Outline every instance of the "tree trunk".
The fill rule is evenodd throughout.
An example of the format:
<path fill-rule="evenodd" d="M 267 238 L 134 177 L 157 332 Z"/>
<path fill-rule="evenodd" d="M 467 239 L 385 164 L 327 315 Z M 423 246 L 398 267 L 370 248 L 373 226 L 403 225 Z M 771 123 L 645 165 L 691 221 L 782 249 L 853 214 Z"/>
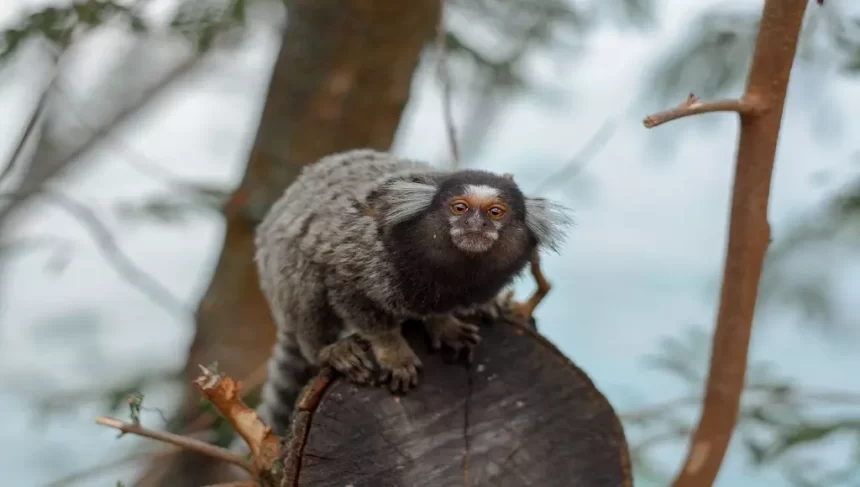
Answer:
<path fill-rule="evenodd" d="M 274 201 L 294 179 L 301 167 L 330 153 L 357 148 L 389 149 L 410 93 L 413 73 L 427 39 L 431 39 L 439 17 L 440 0 L 389 1 L 381 0 L 292 0 L 289 4 L 287 27 L 274 70 L 257 134 L 243 180 L 226 209 L 226 230 L 223 249 L 210 285 L 200 305 L 195 336 L 185 369 L 189 380 L 198 374 L 197 364 L 219 363 L 219 369 L 235 377 L 244 377 L 263 366 L 274 344 L 275 330 L 266 301 L 260 291 L 254 260 L 254 228 Z M 155 461 L 138 486 L 195 486 L 220 481 L 210 461 L 192 453 L 182 453 Z M 198 411 L 198 396 L 189 386 L 182 415 L 191 416 Z"/>
<path fill-rule="evenodd" d="M 469 367 L 444 361 L 444 355 L 430 353 L 422 326 L 404 326 L 405 334 L 425 366 L 417 389 L 400 398 L 380 387 L 358 387 L 338 378 L 332 382 L 325 374 L 314 379 L 298 401 L 286 447 L 284 487 L 421 487 L 452 486 L 631 487 L 632 481 L 626 440 L 619 419 L 611 406 L 586 375 L 542 337 L 519 320 L 508 316 L 482 328 L 482 342 L 476 347 L 474 363 Z"/>

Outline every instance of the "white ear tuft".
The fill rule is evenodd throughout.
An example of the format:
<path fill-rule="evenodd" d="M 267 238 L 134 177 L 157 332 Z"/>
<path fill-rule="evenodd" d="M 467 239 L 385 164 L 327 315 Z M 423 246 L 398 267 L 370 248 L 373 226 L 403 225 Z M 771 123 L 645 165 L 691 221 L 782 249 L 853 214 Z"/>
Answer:
<path fill-rule="evenodd" d="M 430 180 L 424 181 L 417 178 L 412 179 L 394 179 L 381 186 L 376 195 L 377 205 L 373 205 L 378 208 L 380 221 L 383 226 L 391 226 L 411 219 L 428 208 L 438 188 Z"/>
<path fill-rule="evenodd" d="M 574 222 L 569 216 L 570 210 L 563 206 L 543 198 L 525 198 L 526 216 L 525 221 L 527 226 L 537 239 L 540 246 L 546 247 L 557 252 L 566 235 L 566 228 Z"/>

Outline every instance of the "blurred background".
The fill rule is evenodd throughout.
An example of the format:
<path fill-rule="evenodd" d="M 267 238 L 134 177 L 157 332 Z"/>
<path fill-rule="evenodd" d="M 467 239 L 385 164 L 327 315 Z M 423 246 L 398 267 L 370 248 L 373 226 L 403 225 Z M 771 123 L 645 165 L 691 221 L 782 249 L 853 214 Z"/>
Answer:
<path fill-rule="evenodd" d="M 0 3 L 0 287 L 0 477 L 5 485 L 155 485 L 170 472 L 193 470 L 194 463 L 163 452 L 159 444 L 94 425 L 95 415 L 128 416 L 127 395 L 144 393 L 141 421 L 150 428 L 185 431 L 198 405 L 188 381 L 198 365 L 213 363 L 235 378 L 258 378 L 275 336 L 251 263 L 253 226 L 302 166 L 329 152 L 368 146 L 446 166 L 452 163 L 444 106 L 449 103 L 462 166 L 512 173 L 525 192 L 560 199 L 575 211 L 576 225 L 559 255 L 545 255 L 542 266 L 555 287 L 536 313 L 541 331 L 588 373 L 624 419 L 638 485 L 666 486 L 682 462 L 699 407 L 720 286 L 738 127 L 735 115 L 713 114 L 684 119 L 648 131 L 641 123 L 646 114 L 679 104 L 691 92 L 704 99 L 738 96 L 744 87 L 763 1 L 609 0 L 447 0 L 443 36 L 436 36 L 439 2 L 216 0 L 85 1 L 6 0 Z M 860 3 L 829 0 L 808 7 L 787 100 L 769 204 L 773 235 L 762 279 L 741 419 L 717 486 L 860 486 L 860 137 Z M 216 425 L 199 436 L 222 445 L 230 441 Z M 531 292 L 534 282 L 524 277 L 515 285 L 519 297 Z"/>

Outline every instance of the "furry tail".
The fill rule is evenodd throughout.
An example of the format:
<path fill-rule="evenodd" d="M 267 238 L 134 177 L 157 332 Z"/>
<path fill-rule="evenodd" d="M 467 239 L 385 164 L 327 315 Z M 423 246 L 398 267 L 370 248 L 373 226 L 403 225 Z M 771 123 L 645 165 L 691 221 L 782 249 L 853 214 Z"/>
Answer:
<path fill-rule="evenodd" d="M 292 413 L 295 403 L 301 391 L 311 377 L 313 369 L 302 356 L 292 333 L 283 331 L 283 327 L 279 327 L 277 342 L 268 363 L 268 378 L 262 389 L 260 404 L 258 408 L 258 413 L 263 421 L 272 428 L 274 432 L 280 436 L 284 436 L 289 427 Z"/>

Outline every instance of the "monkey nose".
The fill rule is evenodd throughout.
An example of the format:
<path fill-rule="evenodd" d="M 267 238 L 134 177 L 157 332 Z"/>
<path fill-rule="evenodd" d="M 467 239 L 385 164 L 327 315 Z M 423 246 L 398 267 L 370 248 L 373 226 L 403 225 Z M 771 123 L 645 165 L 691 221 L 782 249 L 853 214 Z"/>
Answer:
<path fill-rule="evenodd" d="M 487 225 L 487 222 L 484 221 L 480 219 L 476 219 L 469 221 L 467 226 L 469 230 L 476 231 L 484 230 Z"/>

